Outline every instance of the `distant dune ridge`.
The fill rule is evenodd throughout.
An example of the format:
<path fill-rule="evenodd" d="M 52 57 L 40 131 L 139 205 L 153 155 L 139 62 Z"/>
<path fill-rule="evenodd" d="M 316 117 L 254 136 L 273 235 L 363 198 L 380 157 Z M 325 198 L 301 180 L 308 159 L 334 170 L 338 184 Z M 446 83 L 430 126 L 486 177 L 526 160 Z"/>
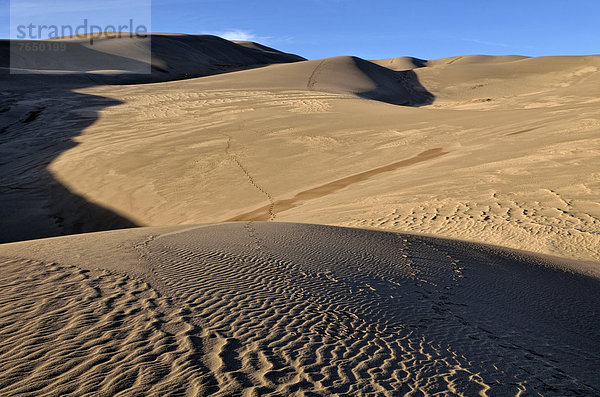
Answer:
<path fill-rule="evenodd" d="M 600 318 L 600 56 L 540 57 L 466 55 L 435 60 L 401 57 L 372 61 L 350 56 L 310 60 L 251 42 L 232 42 L 214 36 L 155 33 L 150 42 L 94 38 L 49 40 L 67 46 L 62 58 L 40 53 L 23 58 L 28 74 L 9 75 L 10 41 L 0 41 L 0 244 L 0 277 L 0 395 L 465 395 L 600 395 Z M 150 74 L 130 73 L 149 68 Z"/>
<path fill-rule="evenodd" d="M 60 43 L 66 47 L 60 51 L 19 51 L 16 45 L 11 52 L 9 40 L 0 40 L 0 59 L 4 60 L 3 68 L 8 67 L 9 55 L 20 58 L 12 61 L 19 65 L 23 65 L 30 74 L 49 73 L 58 71 L 71 72 L 71 76 L 67 79 L 63 76 L 62 80 L 85 83 L 86 77 L 80 76 L 81 72 L 88 74 L 87 79 L 101 84 L 137 83 L 172 80 L 176 79 L 203 76 L 240 69 L 282 62 L 303 61 L 303 57 L 284 53 L 268 47 L 248 42 L 233 42 L 211 35 L 191 35 L 151 34 L 146 40 L 126 35 L 119 37 L 75 37 L 42 41 L 49 44 Z"/>
<path fill-rule="evenodd" d="M 270 76 L 270 84 L 274 87 L 284 87 L 288 89 L 306 89 L 329 92 L 355 94 L 363 98 L 377 100 L 398 105 L 419 105 L 430 104 L 433 100 L 433 96 L 425 88 L 421 86 L 414 72 L 409 70 L 395 71 L 356 57 L 336 57 L 299 63 L 292 65 L 283 65 L 254 73 L 250 80 L 264 81 L 267 75 Z"/>

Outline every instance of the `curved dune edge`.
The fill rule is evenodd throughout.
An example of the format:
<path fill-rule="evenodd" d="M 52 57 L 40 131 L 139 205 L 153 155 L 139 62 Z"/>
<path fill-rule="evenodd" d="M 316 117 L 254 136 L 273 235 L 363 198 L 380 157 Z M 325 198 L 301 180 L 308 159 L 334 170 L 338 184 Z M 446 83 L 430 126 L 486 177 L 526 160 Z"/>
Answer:
<path fill-rule="evenodd" d="M 257 395 L 323 395 L 374 394 L 381 395 L 450 393 L 459 395 L 490 394 L 596 395 L 600 390 L 597 374 L 600 351 L 597 304 L 600 300 L 600 278 L 578 274 L 574 263 L 568 272 L 552 260 L 476 244 L 412 235 L 317 225 L 249 222 L 199 226 L 131 229 L 1 245 L 0 300 L 0 395 L 128 395 L 136 393 L 155 395 Z"/>
<path fill-rule="evenodd" d="M 67 84 L 67 76 L 23 81 L 4 73 L 0 78 L 6 84 L 0 106 L 5 122 L 0 127 L 4 151 L 0 203 L 0 241 L 8 242 L 141 225 L 154 226 L 255 219 L 313 223 L 425 233 L 496 244 L 575 259 L 600 261 L 600 181 L 596 166 L 600 153 L 599 127 L 600 55 L 577 57 L 515 57 L 463 56 L 428 61 L 405 57 L 373 62 L 347 57 L 281 64 L 190 80 L 144 85 L 98 86 L 91 81 Z M 162 36 L 155 44 L 174 79 L 203 65 L 250 65 L 252 49 L 212 37 Z M 309 190 L 409 158 L 436 147 L 450 153 L 430 161 L 385 172 L 320 197 Z M 436 99 L 431 105 L 420 108 L 392 106 L 385 102 L 422 105 L 418 83 Z M 276 51 L 258 47 L 260 58 L 266 62 Z M 178 57 L 184 53 L 207 61 L 200 64 Z M 310 194 L 310 201 L 298 200 L 297 193 Z M 357 96 L 380 101 L 357 100 Z"/>

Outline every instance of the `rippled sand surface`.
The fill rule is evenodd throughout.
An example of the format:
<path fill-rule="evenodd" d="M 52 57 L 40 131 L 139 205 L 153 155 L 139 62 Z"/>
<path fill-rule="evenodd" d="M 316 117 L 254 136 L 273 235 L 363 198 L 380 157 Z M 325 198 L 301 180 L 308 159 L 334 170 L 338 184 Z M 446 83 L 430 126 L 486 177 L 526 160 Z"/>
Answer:
<path fill-rule="evenodd" d="M 564 394 L 595 395 L 599 390 L 600 334 L 597 327 L 600 286 L 597 269 L 582 275 L 579 265 L 476 244 L 379 231 L 300 224 L 243 222 L 199 227 L 185 227 L 108 232 L 3 245 L 0 290 L 2 395 L 133 395 L 137 393 L 159 395 L 341 395 L 356 394 L 398 395 L 447 394 L 470 395 Z"/>

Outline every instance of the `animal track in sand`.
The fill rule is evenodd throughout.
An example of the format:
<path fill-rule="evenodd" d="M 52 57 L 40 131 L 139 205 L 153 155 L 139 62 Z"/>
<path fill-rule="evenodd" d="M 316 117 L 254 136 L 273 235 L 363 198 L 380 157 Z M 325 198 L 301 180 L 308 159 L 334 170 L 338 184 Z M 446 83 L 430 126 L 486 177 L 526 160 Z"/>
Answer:
<path fill-rule="evenodd" d="M 309 77 L 307 83 L 307 88 L 311 90 L 315 89 L 314 88 L 317 83 L 317 77 L 319 73 L 321 68 L 323 67 L 326 62 L 326 60 L 322 60 L 315 68 Z"/>
<path fill-rule="evenodd" d="M 354 184 L 367 180 L 379 174 L 392 171 L 397 169 L 433 159 L 448 153 L 439 148 L 435 148 L 423 152 L 411 158 L 403 160 L 367 171 L 333 181 L 326 184 L 297 193 L 294 197 L 290 199 L 272 200 L 270 205 L 236 216 L 226 221 L 247 221 L 249 220 L 262 221 L 273 219 L 277 213 L 282 212 L 295 207 L 306 201 L 325 196 Z"/>
<path fill-rule="evenodd" d="M 0 380 L 0 394 L 34 396 L 53 393 L 64 395 L 181 395 L 188 391 L 195 395 L 291 395 L 308 391 L 330 395 L 479 395 L 551 394 L 557 390 L 580 395 L 596 395 L 600 389 L 592 366 L 600 356 L 594 304 L 598 297 L 598 281 L 552 269 L 534 259 L 474 244 L 410 235 L 315 225 L 247 222 L 160 230 L 114 232 L 23 243 L 16 252 L 44 252 L 44 245 L 63 252 L 61 245 L 82 253 L 73 259 L 88 269 L 121 267 L 118 257 L 86 263 L 108 249 L 120 251 L 130 246 L 139 262 L 123 269 L 151 269 L 134 277 L 106 270 L 94 270 L 8 258 L 0 261 L 0 365 L 8 376 Z"/>
<path fill-rule="evenodd" d="M 412 202 L 390 209 L 386 213 L 374 214 L 372 218 L 348 221 L 345 225 L 353 227 L 369 227 L 411 232 L 434 234 L 450 237 L 459 237 L 479 241 L 492 241 L 500 236 L 504 236 L 503 245 L 551 254 L 555 252 L 559 253 L 568 250 L 584 257 L 600 259 L 600 255 L 595 247 L 600 245 L 600 219 L 592 213 L 583 212 L 577 209 L 582 205 L 581 199 L 575 202 L 564 197 L 558 191 L 547 189 L 539 193 L 534 199 L 524 193 L 504 194 L 493 192 L 488 199 L 481 197 L 476 201 L 465 201 L 453 198 L 429 200 L 423 200 L 417 203 Z M 583 185 L 582 190 L 588 189 Z"/>
<path fill-rule="evenodd" d="M 274 210 L 275 202 L 271 194 L 265 190 L 262 186 L 257 183 L 248 170 L 242 163 L 236 155 L 231 152 L 231 146 L 232 136 L 222 133 L 220 134 L 227 138 L 227 142 L 225 150 L 226 155 L 232 160 L 234 161 L 244 174 L 252 186 L 261 192 L 267 198 L 270 203 L 266 208 L 268 216 L 268 220 L 273 221 L 276 217 Z"/>
<path fill-rule="evenodd" d="M 486 313 L 489 304 L 514 287 L 497 286 L 499 276 L 513 280 L 513 272 L 529 272 L 527 265 L 514 263 L 515 258 L 495 259 L 484 251 L 463 252 L 454 245 L 425 237 L 384 234 L 373 240 L 376 232 L 305 225 L 248 222 L 200 229 L 155 239 L 148 244 L 148 257 L 166 279 L 173 294 L 197 315 L 206 334 L 215 336 L 209 365 L 224 393 L 245 388 L 260 394 L 289 394 L 298 389 L 324 390 L 335 395 L 371 393 L 384 395 L 443 392 L 454 388 L 459 395 L 476 395 L 490 389 L 499 394 L 516 394 L 520 389 L 544 394 L 555 388 L 592 391 L 595 386 L 582 384 L 568 374 L 561 374 L 559 366 L 548 359 L 559 346 L 532 342 L 535 337 L 517 328 L 499 326 L 497 320 L 474 316 L 473 311 Z M 548 294 L 552 288 L 549 284 L 543 291 L 530 290 L 530 298 L 514 295 L 521 305 L 528 305 Z M 573 347 L 571 352 L 573 360 L 585 353 Z M 538 318 L 524 320 L 526 329 L 537 322 Z M 528 372 L 545 373 L 533 380 Z M 328 245 L 325 241 L 334 238 L 336 246 Z M 515 283 L 530 283 L 527 278 Z M 487 266 L 497 271 L 488 273 Z"/>

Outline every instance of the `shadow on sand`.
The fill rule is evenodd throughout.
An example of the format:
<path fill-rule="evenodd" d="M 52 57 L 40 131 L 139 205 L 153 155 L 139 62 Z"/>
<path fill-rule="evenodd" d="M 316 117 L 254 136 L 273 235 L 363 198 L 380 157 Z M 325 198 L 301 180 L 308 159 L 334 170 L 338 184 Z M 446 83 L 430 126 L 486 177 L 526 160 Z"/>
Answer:
<path fill-rule="evenodd" d="M 422 85 L 416 73 L 412 70 L 395 71 L 361 59 L 355 58 L 356 65 L 365 75 L 369 76 L 376 86 L 373 90 L 356 94 L 365 99 L 376 100 L 396 105 L 418 107 L 432 104 L 436 97 Z M 415 67 L 424 67 L 414 60 Z"/>
<path fill-rule="evenodd" d="M 271 63 L 302 61 L 303 58 L 269 49 L 245 47 L 211 36 L 185 36 L 176 38 L 157 36 L 152 43 L 153 69 L 150 75 L 54 74 L 10 75 L 10 41 L 0 39 L 0 243 L 141 226 L 124 216 L 87 200 L 65 186 L 49 171 L 48 166 L 62 153 L 76 146 L 75 138 L 98 119 L 98 111 L 122 103 L 113 99 L 81 93 L 76 90 L 97 85 L 139 83 L 172 80 L 201 75 L 208 75 L 261 66 Z M 404 106 L 420 106 L 432 103 L 435 97 L 421 85 L 416 74 L 412 70 L 396 71 L 353 57 L 357 67 L 376 84 L 375 90 L 357 94 L 365 98 Z M 76 43 L 69 43 L 77 63 L 85 70 L 117 59 L 125 69 L 137 66 L 126 58 L 93 50 Z M 173 44 L 184 45 L 199 53 L 185 52 L 188 57 L 195 56 L 197 63 L 184 59 L 170 59 Z M 27 60 L 36 64 L 50 68 L 41 55 Z M 156 68 L 159 58 L 172 67 L 168 70 Z M 52 62 L 63 62 L 58 58 L 52 58 Z"/>
<path fill-rule="evenodd" d="M 267 65 L 272 63 L 301 61 L 305 59 L 252 43 L 237 44 L 215 36 L 199 35 L 152 35 L 151 48 L 152 67 L 150 74 L 138 73 L 84 73 L 95 70 L 125 70 L 134 71 L 143 69 L 144 61 L 135 60 L 140 43 L 125 38 L 121 41 L 107 38 L 93 43 L 83 40 L 61 41 L 64 52 L 28 51 L 20 44 L 35 43 L 28 41 L 13 42 L 0 39 L 0 243 L 139 226 L 124 216 L 90 202 L 61 184 L 48 169 L 49 164 L 61 154 L 77 145 L 73 139 L 98 119 L 98 112 L 107 107 L 119 105 L 119 101 L 103 97 L 79 93 L 77 89 L 99 85 L 144 83 L 175 80 L 221 73 Z M 32 74 L 10 75 L 11 57 L 19 69 L 39 71 Z M 40 71 L 65 70 L 82 71 L 60 75 L 44 73 Z"/>
<path fill-rule="evenodd" d="M 50 237 L 78 233 L 134 227 L 139 225 L 125 217 L 91 202 L 71 191 L 59 182 L 48 169 L 48 165 L 62 153 L 78 145 L 73 139 L 98 119 L 98 110 L 121 103 L 108 98 L 78 93 L 73 90 L 87 86 L 81 82 L 49 84 L 47 79 L 42 80 L 32 76 L 12 76 L 2 73 L 0 80 L 4 83 L 0 98 L 0 243 Z"/>

